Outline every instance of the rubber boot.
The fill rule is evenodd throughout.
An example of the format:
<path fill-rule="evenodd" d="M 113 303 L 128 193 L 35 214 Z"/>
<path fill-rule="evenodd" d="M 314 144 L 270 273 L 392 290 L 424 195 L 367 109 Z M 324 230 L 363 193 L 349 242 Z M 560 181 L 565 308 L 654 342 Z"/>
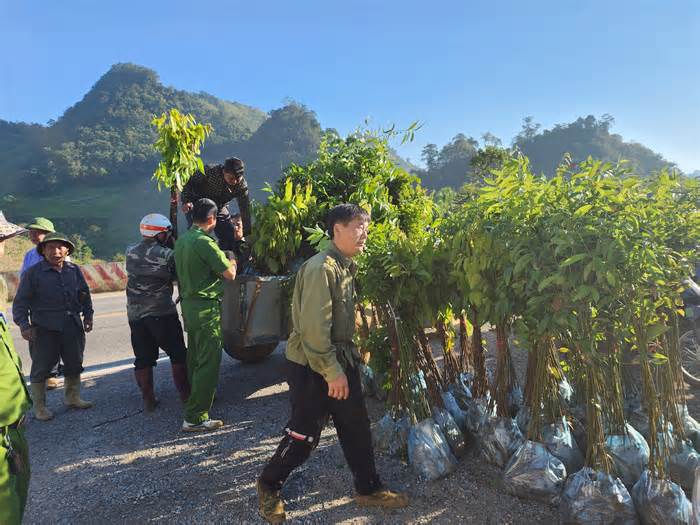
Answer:
<path fill-rule="evenodd" d="M 185 363 L 171 363 L 173 380 L 176 388 L 183 403 L 187 400 L 190 394 L 190 386 L 187 374 L 187 368 Z"/>
<path fill-rule="evenodd" d="M 36 420 L 43 421 L 47 421 L 53 419 L 53 413 L 46 407 L 46 382 L 40 383 L 30 383 L 31 388 L 32 398 L 34 409 L 34 414 Z"/>
<path fill-rule="evenodd" d="M 136 381 L 141 391 L 144 404 L 144 412 L 153 412 L 159 403 L 158 399 L 156 399 L 154 391 L 153 376 L 153 367 L 145 367 L 147 368 L 135 369 L 134 370 Z"/>
<path fill-rule="evenodd" d="M 80 376 L 65 377 L 64 382 L 64 391 L 65 395 L 64 404 L 69 407 L 81 409 L 87 409 L 93 407 L 93 403 L 80 398 Z"/>

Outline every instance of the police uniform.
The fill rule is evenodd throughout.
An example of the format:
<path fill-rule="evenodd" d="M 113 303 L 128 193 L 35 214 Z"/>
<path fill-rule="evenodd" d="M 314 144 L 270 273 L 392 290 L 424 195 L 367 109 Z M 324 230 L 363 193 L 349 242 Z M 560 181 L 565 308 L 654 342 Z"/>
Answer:
<path fill-rule="evenodd" d="M 223 288 L 221 275 L 231 267 L 231 263 L 212 237 L 199 227 L 195 225 L 178 239 L 175 246 L 175 256 L 184 325 L 188 335 L 187 369 L 191 390 L 190 396 L 185 404 L 185 422 L 192 424 L 199 424 L 209 419 L 209 415 L 217 385 L 221 358 L 222 344 L 220 305 Z"/>
<path fill-rule="evenodd" d="M 5 315 L 0 310 L 0 525 L 15 525 L 21 523 L 26 503 L 30 478 L 29 451 L 23 428 L 25 417 L 32 404 L 23 376 L 21 360 L 15 351 Z M 0 211 L 0 243 L 24 230 L 8 222 Z M 4 304 L 4 296 L 0 296 L 0 309 Z"/>
<path fill-rule="evenodd" d="M 332 416 L 345 457 L 353 474 L 356 491 L 361 495 L 369 495 L 380 489 L 381 484 L 375 468 L 369 421 L 362 393 L 358 367 L 359 354 L 352 342 L 355 327 L 354 288 L 355 262 L 341 254 L 332 243 L 328 249 L 306 261 L 297 274 L 292 302 L 292 315 L 293 329 L 286 348 L 287 368 L 291 407 L 291 416 L 284 429 L 284 436 L 276 452 L 261 474 L 259 481 L 267 491 L 279 491 L 292 470 L 302 464 L 318 444 L 323 424 Z M 328 397 L 328 383 L 342 374 L 347 376 L 350 396 L 343 401 Z"/>

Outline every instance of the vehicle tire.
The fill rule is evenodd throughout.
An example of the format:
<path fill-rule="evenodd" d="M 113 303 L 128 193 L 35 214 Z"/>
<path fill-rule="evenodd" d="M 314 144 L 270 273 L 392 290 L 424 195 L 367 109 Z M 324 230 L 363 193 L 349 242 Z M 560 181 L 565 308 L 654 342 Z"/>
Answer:
<path fill-rule="evenodd" d="M 694 330 L 689 330 L 682 335 L 679 340 L 679 344 L 684 378 L 687 383 L 695 387 L 700 387 L 700 341 L 696 341 Z"/>
<path fill-rule="evenodd" d="M 275 342 L 245 347 L 239 347 L 224 344 L 224 349 L 229 356 L 245 363 L 256 363 L 265 360 L 276 348 L 279 342 Z"/>

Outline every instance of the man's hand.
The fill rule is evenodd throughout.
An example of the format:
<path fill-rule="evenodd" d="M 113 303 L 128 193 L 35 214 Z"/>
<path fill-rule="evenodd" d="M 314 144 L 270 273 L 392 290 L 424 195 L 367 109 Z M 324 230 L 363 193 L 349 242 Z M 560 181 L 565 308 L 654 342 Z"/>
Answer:
<path fill-rule="evenodd" d="M 24 339 L 28 341 L 32 341 L 34 338 L 34 329 L 32 327 L 21 330 L 21 335 Z"/>
<path fill-rule="evenodd" d="M 88 333 L 92 331 L 93 327 L 93 322 L 90 318 L 90 320 L 85 320 L 83 321 L 83 325 L 85 333 Z"/>
<path fill-rule="evenodd" d="M 189 213 L 193 208 L 193 203 L 189 202 L 186 202 L 182 204 L 182 209 L 183 213 Z"/>
<path fill-rule="evenodd" d="M 346 400 L 349 396 L 349 387 L 347 378 L 345 374 L 341 374 L 333 380 L 328 383 L 328 396 L 334 399 L 341 400 Z"/>

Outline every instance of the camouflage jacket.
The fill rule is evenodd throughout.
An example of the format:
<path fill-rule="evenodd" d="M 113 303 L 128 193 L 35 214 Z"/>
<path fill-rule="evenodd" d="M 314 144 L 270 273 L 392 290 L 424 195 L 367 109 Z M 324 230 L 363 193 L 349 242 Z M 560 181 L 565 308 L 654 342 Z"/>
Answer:
<path fill-rule="evenodd" d="M 127 312 L 129 321 L 134 321 L 146 317 L 171 315 L 177 313 L 173 298 L 173 282 L 176 278 L 174 253 L 172 249 L 162 246 L 154 239 L 145 239 L 141 242 L 128 248 L 126 254 L 126 269 L 128 276 L 127 291 Z"/>

